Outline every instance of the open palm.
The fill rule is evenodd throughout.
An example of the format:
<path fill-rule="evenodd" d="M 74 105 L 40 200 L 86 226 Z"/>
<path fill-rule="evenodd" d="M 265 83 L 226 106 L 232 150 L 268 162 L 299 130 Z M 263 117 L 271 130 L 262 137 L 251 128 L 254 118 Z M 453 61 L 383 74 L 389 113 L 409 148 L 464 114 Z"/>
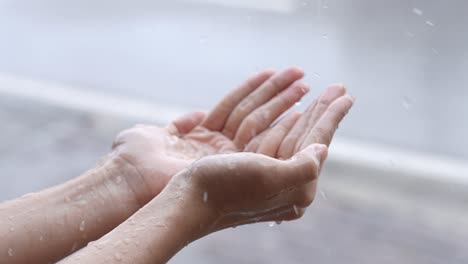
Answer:
<path fill-rule="evenodd" d="M 352 105 L 351 97 L 345 95 L 345 89 L 339 85 L 330 86 L 304 113 L 294 111 L 289 113 L 272 126 L 276 120 L 308 92 L 307 86 L 299 81 L 303 76 L 303 71 L 293 67 L 278 73 L 268 70 L 255 75 L 225 96 L 210 113 L 199 111 L 190 113 L 174 121 L 165 128 L 151 125 L 139 125 L 123 132 L 117 136 L 113 146 L 115 153 L 135 169 L 135 178 L 147 185 L 148 192 L 143 200 L 151 199 L 161 191 L 173 175 L 185 168 L 194 161 L 203 157 L 216 154 L 247 151 L 259 153 L 278 158 L 287 159 L 311 143 L 320 143 L 328 145 L 338 124 Z"/>

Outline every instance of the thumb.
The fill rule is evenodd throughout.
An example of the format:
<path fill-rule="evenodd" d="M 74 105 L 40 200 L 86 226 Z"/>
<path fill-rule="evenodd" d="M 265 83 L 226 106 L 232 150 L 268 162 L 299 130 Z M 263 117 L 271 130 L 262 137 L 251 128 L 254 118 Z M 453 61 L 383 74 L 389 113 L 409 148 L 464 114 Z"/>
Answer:
<path fill-rule="evenodd" d="M 328 149 L 326 145 L 322 144 L 313 144 L 308 146 L 304 149 L 293 156 L 289 161 L 293 163 L 293 167 L 298 167 L 308 175 L 312 174 L 312 177 L 317 177 L 325 160 L 326 160 L 328 153 Z"/>

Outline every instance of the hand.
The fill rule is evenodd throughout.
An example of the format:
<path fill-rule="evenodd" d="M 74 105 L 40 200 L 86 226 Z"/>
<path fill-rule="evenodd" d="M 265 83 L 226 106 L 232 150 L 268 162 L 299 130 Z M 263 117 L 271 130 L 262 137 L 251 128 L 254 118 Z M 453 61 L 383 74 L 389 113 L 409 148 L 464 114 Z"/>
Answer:
<path fill-rule="evenodd" d="M 346 115 L 354 103 L 354 98 L 346 93 L 344 86 L 340 84 L 335 84 L 330 86 L 315 100 L 311 103 L 303 114 L 292 112 L 280 121 L 274 126 L 266 130 L 249 142 L 246 148 L 246 151 L 258 153 L 281 159 L 287 159 L 308 146 L 315 143 L 329 146 L 336 130 L 339 124 Z"/>
<path fill-rule="evenodd" d="M 244 151 L 247 145 L 274 122 L 278 117 L 286 111 L 308 92 L 308 87 L 299 81 L 303 76 L 303 72 L 296 68 L 290 68 L 281 72 L 267 71 L 262 72 L 250 78 L 238 88 L 229 93 L 210 113 L 198 112 L 191 113 L 173 122 L 168 127 L 161 127 L 146 125 L 141 125 L 123 132 L 117 136 L 113 146 L 114 152 L 116 157 L 131 165 L 132 169 L 127 171 L 126 179 L 136 194 L 143 197 L 136 198 L 143 203 L 147 202 L 160 192 L 170 179 L 174 175 L 196 160 L 209 155 Z M 294 122 L 299 117 L 299 113 L 293 113 L 286 118 L 278 125 L 283 126 L 285 122 L 289 123 Z"/>
<path fill-rule="evenodd" d="M 192 208 L 189 212 L 203 212 L 204 217 L 188 215 L 186 219 L 204 219 L 203 223 L 196 223 L 203 228 L 198 236 L 203 236 L 215 231 L 229 227 L 255 222 L 293 220 L 301 217 L 306 209 L 314 200 L 319 172 L 327 154 L 327 146 L 319 144 L 314 144 L 297 153 L 291 159 L 285 160 L 275 159 L 261 154 L 243 153 L 216 155 L 204 158 L 195 162 L 185 171 L 180 173 L 172 179 L 165 192 L 182 193 L 183 198 L 177 199 L 190 204 L 186 208 Z"/>

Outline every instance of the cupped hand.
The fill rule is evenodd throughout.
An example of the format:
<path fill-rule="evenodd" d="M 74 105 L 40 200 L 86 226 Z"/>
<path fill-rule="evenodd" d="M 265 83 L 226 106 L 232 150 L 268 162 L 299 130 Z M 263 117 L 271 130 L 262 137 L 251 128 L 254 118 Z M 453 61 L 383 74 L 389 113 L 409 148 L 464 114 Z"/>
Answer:
<path fill-rule="evenodd" d="M 139 200 L 144 202 L 150 200 L 161 191 L 173 175 L 185 168 L 194 161 L 210 155 L 245 151 L 248 145 L 267 130 L 271 130 L 271 124 L 280 116 L 304 96 L 309 90 L 305 84 L 299 81 L 303 76 L 303 72 L 299 68 L 292 67 L 278 73 L 270 70 L 261 72 L 250 78 L 237 88 L 225 96 L 211 112 L 193 112 L 174 121 L 166 127 L 161 127 L 150 125 L 139 125 L 123 132 L 118 135 L 113 145 L 115 156 L 131 166 L 127 181 L 137 195 Z M 282 127 L 296 122 L 300 114 L 294 111 L 273 127 Z"/>
<path fill-rule="evenodd" d="M 195 162 L 184 171 L 176 175 L 169 183 L 170 187 L 164 190 L 170 190 L 184 198 L 178 199 L 190 204 L 189 208 L 196 208 L 190 212 L 201 212 L 209 217 L 187 216 L 187 219 L 205 219 L 200 223 L 196 223 L 202 228 L 200 237 L 225 228 L 256 222 L 292 220 L 299 218 L 304 214 L 305 209 L 313 202 L 316 192 L 318 176 L 327 155 L 327 146 L 320 144 L 313 144 L 296 153 L 292 158 L 285 160 L 276 159 L 261 154 L 249 153 L 240 153 L 216 155 L 203 158 Z"/>

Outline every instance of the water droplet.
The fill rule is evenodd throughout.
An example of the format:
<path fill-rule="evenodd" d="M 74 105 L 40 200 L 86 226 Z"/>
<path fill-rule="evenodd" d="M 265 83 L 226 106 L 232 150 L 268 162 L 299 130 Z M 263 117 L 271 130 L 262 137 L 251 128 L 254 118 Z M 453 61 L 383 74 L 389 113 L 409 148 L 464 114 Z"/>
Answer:
<path fill-rule="evenodd" d="M 79 230 L 83 232 L 85 229 L 85 225 L 86 223 L 84 219 L 83 221 L 81 221 L 79 228 Z"/>
<path fill-rule="evenodd" d="M 409 97 L 405 96 L 404 95 L 403 102 L 403 107 L 407 110 L 408 110 L 413 106 L 413 102 L 412 101 Z"/>
<path fill-rule="evenodd" d="M 296 205 L 293 205 L 293 208 L 296 215 L 299 215 L 299 211 Z"/>
<path fill-rule="evenodd" d="M 11 248 L 9 248 L 8 251 L 8 255 L 11 257 L 13 257 L 14 253 L 14 250 Z"/>
<path fill-rule="evenodd" d="M 313 75 L 318 78 L 321 78 L 321 75 L 319 73 L 315 72 L 314 71 Z"/>
<path fill-rule="evenodd" d="M 236 167 L 234 163 L 232 162 L 227 162 L 227 168 L 230 170 L 234 170 Z"/>
<path fill-rule="evenodd" d="M 208 200 L 208 192 L 204 192 L 203 195 L 203 201 L 206 203 Z"/>
<path fill-rule="evenodd" d="M 270 227 L 274 227 L 276 223 L 274 222 L 269 222 L 268 226 Z"/>
<path fill-rule="evenodd" d="M 73 242 L 75 243 L 73 244 L 71 249 L 70 252 L 74 252 L 78 247 L 78 243 L 77 242 Z"/>
<path fill-rule="evenodd" d="M 278 225 L 279 225 L 283 222 L 281 221 L 277 221 L 275 222 L 277 226 Z"/>
<path fill-rule="evenodd" d="M 200 36 L 199 41 L 200 44 L 204 44 L 208 41 L 208 37 L 206 36 Z"/>
<path fill-rule="evenodd" d="M 39 241 L 43 241 L 44 239 L 42 235 L 39 237 Z"/>
<path fill-rule="evenodd" d="M 328 38 L 328 34 L 324 33 L 326 34 L 322 34 L 322 38 L 327 40 Z"/>
<path fill-rule="evenodd" d="M 302 6 L 308 6 L 308 2 L 304 1 L 303 3 L 302 1 Z"/>
<path fill-rule="evenodd" d="M 413 38 L 415 36 L 414 33 L 413 33 L 409 31 L 405 31 L 405 33 L 409 38 Z"/>
<path fill-rule="evenodd" d="M 120 253 L 115 253 L 115 255 L 114 256 L 117 261 L 121 261 L 122 259 L 122 257 Z"/>
<path fill-rule="evenodd" d="M 303 102 L 299 101 L 295 103 L 295 105 L 296 107 L 300 107 L 302 103 Z"/>
<path fill-rule="evenodd" d="M 425 24 L 432 27 L 436 26 L 434 25 L 436 24 L 431 21 L 428 20 L 424 23 L 427 23 Z"/>
<path fill-rule="evenodd" d="M 328 200 L 328 199 L 324 191 L 321 190 L 319 191 L 321 196 L 324 200 Z"/>
<path fill-rule="evenodd" d="M 122 178 L 123 177 L 119 176 L 115 178 L 115 182 L 116 184 L 120 184 L 122 182 Z"/>
<path fill-rule="evenodd" d="M 420 16 L 424 15 L 423 14 L 423 11 L 422 10 L 417 8 L 413 8 L 412 12 L 417 15 Z"/>

